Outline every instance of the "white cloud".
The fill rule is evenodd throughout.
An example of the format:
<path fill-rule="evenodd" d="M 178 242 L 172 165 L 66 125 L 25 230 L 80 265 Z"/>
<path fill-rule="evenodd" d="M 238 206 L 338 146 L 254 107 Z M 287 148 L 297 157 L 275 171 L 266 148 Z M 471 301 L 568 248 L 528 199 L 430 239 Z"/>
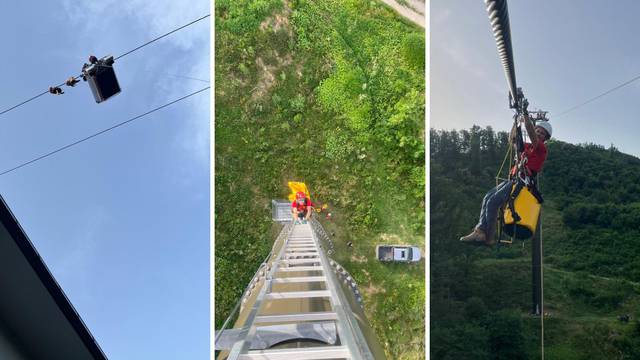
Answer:
<path fill-rule="evenodd" d="M 87 33 L 109 35 L 109 31 L 116 31 L 114 24 L 120 23 L 124 20 L 133 20 L 140 26 L 141 31 L 145 31 L 149 37 L 160 34 L 189 22 L 209 13 L 209 2 L 201 0 L 196 2 L 192 1 L 152 0 L 137 0 L 119 1 L 115 0 L 83 1 L 63 0 L 63 6 L 71 21 L 84 27 Z M 195 43 L 201 41 L 208 42 L 209 34 L 205 32 L 188 31 L 183 34 L 165 39 L 186 50 L 192 48 Z"/>
<path fill-rule="evenodd" d="M 102 36 L 101 42 L 117 44 L 124 47 L 113 50 L 114 52 L 125 51 L 210 13 L 210 2 L 206 0 L 192 1 L 158 0 L 140 0 L 118 1 L 114 0 L 84 1 L 63 0 L 64 9 L 71 22 L 81 29 L 82 34 L 89 34 L 98 40 Z M 210 67 L 209 60 L 210 28 L 209 30 L 210 17 L 165 38 L 153 46 L 173 47 L 172 54 L 178 54 L 170 59 L 155 57 L 146 57 L 143 71 L 157 74 L 155 80 L 156 98 L 153 105 L 159 105 L 179 98 L 208 85 L 204 82 L 175 77 L 171 75 L 179 75 L 208 80 Z M 183 124 L 181 130 L 176 134 L 174 145 L 191 153 L 198 168 L 209 167 L 209 148 L 210 90 L 188 99 L 181 105 L 187 115 L 181 120 Z M 127 21 L 130 22 L 125 30 L 117 27 Z M 135 34 L 127 34 L 132 28 L 136 29 Z M 145 76 L 132 73 L 131 77 Z"/>
<path fill-rule="evenodd" d="M 95 206 L 89 210 L 87 216 L 82 217 L 80 220 L 85 222 L 77 225 L 75 232 L 68 239 L 68 243 L 64 245 L 69 249 L 58 260 L 52 267 L 55 271 L 57 279 L 64 279 L 69 282 L 81 284 L 81 286 L 76 286 L 75 289 L 84 289 L 82 295 L 88 297 L 91 293 L 91 280 L 90 269 L 95 269 L 95 264 L 100 254 L 98 237 L 105 225 L 109 220 L 109 216 L 106 210 L 100 207 Z"/>
<path fill-rule="evenodd" d="M 473 56 L 461 46 L 458 46 L 452 41 L 445 46 L 439 47 L 450 59 L 456 65 L 458 69 L 461 69 L 467 72 L 477 79 L 482 81 L 482 83 L 497 94 L 503 94 L 505 90 L 505 85 L 501 78 L 495 76 L 482 69 L 475 56 Z"/>
<path fill-rule="evenodd" d="M 432 28 L 445 24 L 450 20 L 452 12 L 451 10 L 447 8 L 437 7 L 432 7 L 433 15 L 431 25 Z"/>

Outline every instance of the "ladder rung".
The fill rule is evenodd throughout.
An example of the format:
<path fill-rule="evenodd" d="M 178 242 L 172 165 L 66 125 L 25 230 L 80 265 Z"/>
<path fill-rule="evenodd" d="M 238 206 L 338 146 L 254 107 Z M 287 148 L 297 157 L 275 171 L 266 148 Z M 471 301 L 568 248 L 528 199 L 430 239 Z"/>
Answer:
<path fill-rule="evenodd" d="M 338 339 L 337 326 L 335 321 L 304 321 L 300 322 L 292 322 L 276 324 L 256 324 L 252 322 L 251 326 L 255 328 L 255 336 L 249 343 L 250 349 L 258 350 L 263 349 L 268 349 L 284 340 L 290 340 L 303 338 L 305 339 L 316 340 L 324 344 L 329 345 L 336 344 Z M 242 340 L 247 339 L 247 334 L 240 328 L 238 329 L 228 329 L 215 332 L 216 341 L 214 345 L 216 350 L 230 350 L 235 353 L 239 354 Z M 237 355 L 234 357 L 229 357 L 237 360 Z"/>
<path fill-rule="evenodd" d="M 239 360 L 311 360 L 334 359 L 338 359 L 342 358 L 347 359 L 351 359 L 350 353 L 347 347 L 343 346 L 321 346 L 317 347 L 302 348 L 290 349 L 258 350 L 249 351 L 248 354 L 242 354 L 239 356 Z"/>
<path fill-rule="evenodd" d="M 312 312 L 308 313 L 289 314 L 269 315 L 262 315 L 256 317 L 254 323 L 258 324 L 261 323 L 291 322 L 308 321 L 316 321 L 337 320 L 337 314 L 334 312 Z"/>
<path fill-rule="evenodd" d="M 307 277 L 295 277 L 275 278 L 270 281 L 275 284 L 278 283 L 296 283 L 317 282 L 321 282 L 326 281 L 326 277 L 324 276 L 311 276 Z"/>
<path fill-rule="evenodd" d="M 281 299 L 311 298 L 326 297 L 331 297 L 331 292 L 328 290 L 314 290 L 312 291 L 302 291 L 280 292 L 270 293 L 265 295 L 265 298 L 270 300 Z"/>
<path fill-rule="evenodd" d="M 280 267 L 276 270 L 279 272 L 281 271 L 283 272 L 287 272 L 308 271 L 322 271 L 324 267 L 320 266 L 299 266 L 297 267 Z"/>
<path fill-rule="evenodd" d="M 318 249 L 314 247 L 306 247 L 302 248 L 295 248 L 289 249 L 288 247 L 286 252 L 290 254 L 292 253 L 303 252 L 308 252 L 315 251 L 317 254 L 318 250 Z"/>
<path fill-rule="evenodd" d="M 288 258 L 291 258 L 305 256 L 315 256 L 317 259 L 318 253 L 319 252 L 301 252 L 297 253 L 295 252 L 293 253 L 289 253 L 285 255 L 287 259 Z"/>
<path fill-rule="evenodd" d="M 296 259 L 280 260 L 280 263 L 285 264 L 304 264 L 319 263 L 322 261 L 318 258 L 313 258 L 311 259 Z"/>

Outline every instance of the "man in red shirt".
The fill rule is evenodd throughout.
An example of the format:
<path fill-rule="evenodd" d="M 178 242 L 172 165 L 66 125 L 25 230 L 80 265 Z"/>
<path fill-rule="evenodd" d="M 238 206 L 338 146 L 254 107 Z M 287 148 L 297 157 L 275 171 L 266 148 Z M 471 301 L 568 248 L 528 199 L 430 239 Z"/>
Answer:
<path fill-rule="evenodd" d="M 304 192 L 296 192 L 296 199 L 292 203 L 292 207 L 293 221 L 300 220 L 309 220 L 312 212 L 313 203 L 307 198 Z"/>
<path fill-rule="evenodd" d="M 503 182 L 488 192 L 483 199 L 479 221 L 472 232 L 465 236 L 460 238 L 460 241 L 468 243 L 484 244 L 489 246 L 495 244 L 494 235 L 498 211 L 507 201 L 511 193 L 513 183 L 510 179 Z M 540 121 L 535 127 L 526 113 L 519 120 L 524 123 L 532 143 L 525 144 L 524 153 L 525 162 L 524 167 L 525 176 L 532 178 L 541 170 L 547 155 L 547 149 L 544 142 L 551 137 L 552 131 L 551 125 L 546 121 Z M 511 138 L 514 139 L 516 135 L 516 129 L 515 125 L 511 132 Z M 516 175 L 518 170 L 517 165 L 511 170 L 511 175 Z"/>

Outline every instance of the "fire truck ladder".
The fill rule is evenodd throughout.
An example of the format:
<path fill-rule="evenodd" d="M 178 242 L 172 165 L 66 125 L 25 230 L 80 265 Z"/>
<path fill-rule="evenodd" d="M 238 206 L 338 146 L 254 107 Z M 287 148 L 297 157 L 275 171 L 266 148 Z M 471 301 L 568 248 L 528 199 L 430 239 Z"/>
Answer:
<path fill-rule="evenodd" d="M 253 359 L 270 360 L 351 359 L 380 359 L 385 357 L 363 315 L 362 300 L 353 280 L 340 265 L 328 258 L 326 253 L 328 237 L 321 225 L 315 219 L 307 223 L 293 224 L 289 222 L 285 225 L 274 245 L 272 253 L 258 271 L 242 297 L 242 306 L 234 329 L 216 331 L 215 349 L 223 351 L 218 358 L 230 360 L 248 360 Z"/>

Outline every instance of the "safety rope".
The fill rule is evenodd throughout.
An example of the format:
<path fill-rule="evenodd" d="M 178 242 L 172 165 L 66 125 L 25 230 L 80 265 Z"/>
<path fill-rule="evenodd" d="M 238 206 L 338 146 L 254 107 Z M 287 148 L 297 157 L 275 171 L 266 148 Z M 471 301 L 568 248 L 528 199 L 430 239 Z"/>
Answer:
<path fill-rule="evenodd" d="M 500 180 L 509 180 L 506 178 L 501 178 L 500 176 L 502 172 L 507 159 L 507 158 L 511 159 L 510 162 L 510 169 L 512 164 L 513 159 L 512 156 L 513 146 L 513 142 L 511 136 L 509 135 L 508 149 L 507 150 L 505 154 L 505 156 L 499 169 L 495 177 L 496 182 L 496 186 L 499 185 Z"/>
<path fill-rule="evenodd" d="M 507 159 L 508 158 L 510 159 L 509 164 L 509 169 L 513 168 L 513 162 L 514 162 L 512 154 L 513 152 L 513 140 L 510 132 L 508 136 L 508 147 L 501 165 L 495 177 L 496 187 L 500 184 L 501 180 L 504 181 L 509 180 L 509 178 L 501 178 L 500 176 L 502 172 Z M 498 237 L 496 243 L 497 244 L 496 249 L 499 251 L 502 236 L 503 232 L 504 222 L 504 217 L 501 215 L 497 224 L 498 229 L 497 230 Z M 500 214 L 503 214 L 505 210 L 504 204 L 500 209 Z M 514 235 L 515 233 L 515 221 L 514 223 Z M 513 241 L 513 237 L 512 235 L 511 244 Z"/>

